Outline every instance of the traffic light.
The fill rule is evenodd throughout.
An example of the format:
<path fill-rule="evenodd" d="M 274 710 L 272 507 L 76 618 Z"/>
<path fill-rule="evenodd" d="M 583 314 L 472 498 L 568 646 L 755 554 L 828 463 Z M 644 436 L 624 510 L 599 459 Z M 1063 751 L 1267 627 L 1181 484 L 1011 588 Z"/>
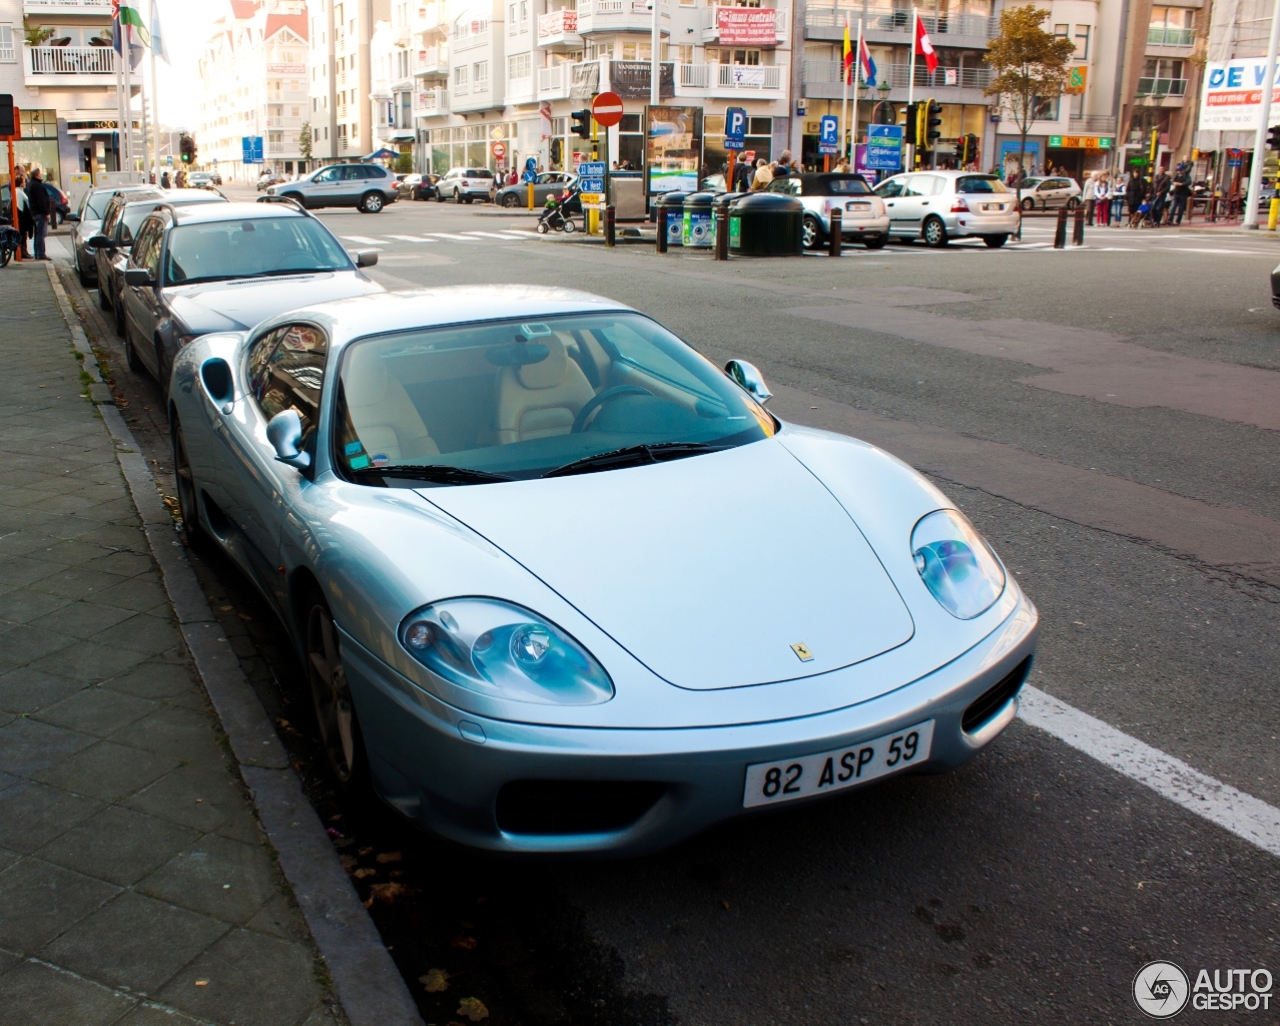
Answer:
<path fill-rule="evenodd" d="M 973 134 L 967 134 L 960 139 L 960 161 L 962 167 L 978 160 L 978 153 L 979 141 L 977 136 Z"/>
<path fill-rule="evenodd" d="M 181 162 L 186 165 L 195 164 L 197 151 L 194 141 L 190 135 L 183 133 L 180 137 L 179 145 Z"/>
<path fill-rule="evenodd" d="M 571 133 L 583 139 L 589 139 L 591 136 L 591 113 L 589 109 L 576 111 L 571 113 L 571 119 L 573 123 L 571 129 Z"/>
<path fill-rule="evenodd" d="M 931 98 L 924 105 L 924 115 L 922 119 L 924 124 L 922 149 L 932 151 L 937 141 L 941 136 L 940 128 L 942 123 L 942 106 Z"/>
<path fill-rule="evenodd" d="M 20 135 L 20 128 L 15 113 L 13 98 L 11 94 L 0 94 L 0 137 L 16 137 Z"/>
<path fill-rule="evenodd" d="M 904 117 L 903 123 L 905 128 L 904 137 L 907 142 L 918 147 L 919 142 L 918 135 L 918 109 L 921 104 L 911 103 L 901 110 Z"/>
<path fill-rule="evenodd" d="M 1267 148 L 1271 150 L 1280 151 L 1280 125 L 1269 127 L 1268 132 Z"/>

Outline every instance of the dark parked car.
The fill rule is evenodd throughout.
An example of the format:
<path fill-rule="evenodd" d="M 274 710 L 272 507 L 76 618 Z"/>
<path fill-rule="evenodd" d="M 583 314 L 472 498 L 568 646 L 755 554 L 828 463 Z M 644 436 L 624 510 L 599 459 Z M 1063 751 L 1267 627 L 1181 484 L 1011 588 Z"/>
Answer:
<path fill-rule="evenodd" d="M 223 204 L 227 202 L 220 194 L 201 189 L 172 189 L 160 194 L 140 200 L 130 194 L 112 198 L 100 233 L 89 240 L 95 251 L 94 257 L 98 284 L 100 306 L 105 310 L 114 310 L 117 331 L 123 335 L 123 314 L 118 299 L 123 282 L 122 275 L 128 253 L 134 242 L 138 229 L 146 216 L 163 204 L 173 206 L 212 203 Z"/>
<path fill-rule="evenodd" d="M 104 218 L 108 215 L 113 197 L 120 196 L 119 206 L 128 201 L 162 197 L 162 193 L 153 186 L 140 185 L 136 186 L 95 188 L 85 194 L 78 212 L 78 221 L 72 231 L 73 264 L 82 285 L 89 289 L 97 284 L 97 267 L 94 248 L 90 244 L 89 240 L 103 231 Z"/>
<path fill-rule="evenodd" d="M 441 176 L 425 173 L 411 173 L 404 176 L 397 187 L 401 197 L 413 200 L 428 200 L 436 197 L 436 183 Z"/>
<path fill-rule="evenodd" d="M 545 172 L 538 175 L 534 187 L 534 200 L 535 208 L 541 208 L 552 195 L 557 196 L 576 183 L 577 175 L 566 172 Z M 501 206 L 511 208 L 528 206 L 528 186 L 524 182 L 500 188 L 495 195 L 495 203 Z"/>
<path fill-rule="evenodd" d="M 376 264 L 376 252 L 359 253 L 354 261 L 336 237 L 318 219 L 292 203 L 262 202 L 155 207 L 141 224 L 122 276 L 121 306 L 126 356 L 131 370 L 147 369 L 168 390 L 170 368 L 179 350 L 199 336 L 215 331 L 243 331 L 276 313 L 321 302 L 384 291 L 357 268 Z"/>
<path fill-rule="evenodd" d="M 1271 272 L 1271 288 L 1273 305 L 1280 309 L 1280 266 L 1279 266 Z"/>

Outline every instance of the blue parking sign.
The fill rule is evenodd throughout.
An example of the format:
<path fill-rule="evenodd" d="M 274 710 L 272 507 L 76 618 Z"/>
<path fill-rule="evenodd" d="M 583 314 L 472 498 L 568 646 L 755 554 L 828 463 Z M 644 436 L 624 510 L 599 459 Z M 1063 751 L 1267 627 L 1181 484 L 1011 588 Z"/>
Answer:
<path fill-rule="evenodd" d="M 838 118 L 833 115 L 823 115 L 820 119 L 819 152 L 823 154 L 834 154 L 839 152 L 839 129 Z"/>
<path fill-rule="evenodd" d="M 740 150 L 745 149 L 745 136 L 747 125 L 747 113 L 744 108 L 736 107 L 731 107 L 726 109 L 725 118 L 725 125 L 724 146 L 725 150 Z"/>

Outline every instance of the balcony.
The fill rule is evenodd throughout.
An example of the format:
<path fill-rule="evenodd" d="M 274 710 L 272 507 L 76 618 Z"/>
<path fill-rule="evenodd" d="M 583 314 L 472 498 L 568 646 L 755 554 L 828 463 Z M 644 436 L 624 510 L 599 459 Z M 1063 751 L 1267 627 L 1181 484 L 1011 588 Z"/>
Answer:
<path fill-rule="evenodd" d="M 419 5 L 411 22 L 411 32 L 416 33 L 447 29 L 448 25 L 447 9 L 444 2 L 431 2 Z"/>
<path fill-rule="evenodd" d="M 537 45 L 542 48 L 557 52 L 581 49 L 583 45 L 581 36 L 578 31 L 578 11 L 566 8 L 540 15 L 537 24 Z"/>
<path fill-rule="evenodd" d="M 719 12 L 723 10 L 731 11 L 740 16 L 747 14 L 758 14 L 770 8 L 751 8 L 720 5 L 703 8 L 699 13 L 701 21 L 701 39 L 703 43 L 720 43 Z M 785 44 L 789 30 L 791 19 L 791 10 L 788 5 L 774 9 L 774 38 L 771 42 L 757 41 L 734 42 L 725 41 L 723 45 L 738 45 L 766 47 Z"/>
<path fill-rule="evenodd" d="M 1117 120 L 1114 116 L 1102 115 L 1088 115 L 1081 117 L 1074 117 L 1069 119 L 1069 132 L 1073 135 L 1103 136 L 1108 135 L 1114 136 L 1117 130 Z"/>
<path fill-rule="evenodd" d="M 563 63 L 555 65 L 537 69 L 537 99 L 542 100 L 551 100 L 569 98 L 572 79 L 572 69 L 575 65 L 568 63 Z"/>
<path fill-rule="evenodd" d="M 902 39 L 884 38 L 899 35 L 908 36 L 912 28 L 911 10 L 871 3 L 808 6 L 805 13 L 806 34 L 813 38 L 837 38 L 842 36 L 847 18 L 854 32 L 859 19 L 863 19 L 864 35 L 870 42 L 903 43 Z M 989 16 L 921 12 L 920 19 L 935 45 L 954 46 L 985 45 L 986 40 L 998 34 L 998 18 Z M 948 39 L 947 36 L 964 38 Z"/>
<path fill-rule="evenodd" d="M 111 47 L 24 47 L 26 54 L 25 78 L 27 86 L 114 86 L 116 53 Z"/>
<path fill-rule="evenodd" d="M 735 96 L 745 94 L 772 98 L 773 94 L 781 94 L 787 83 L 786 76 L 787 66 L 713 64 L 682 64 L 677 66 L 676 86 L 678 95 Z"/>
<path fill-rule="evenodd" d="M 281 130 L 295 130 L 300 129 L 303 119 L 299 116 L 277 116 L 264 118 L 266 129 Z"/>
<path fill-rule="evenodd" d="M 578 12 L 578 34 L 584 36 L 593 32 L 650 32 L 652 23 L 652 12 L 646 7 L 646 0 L 582 0 Z M 659 11 L 662 21 L 670 23 L 670 0 L 659 0 Z M 662 24 L 659 31 L 669 35 L 669 24 Z"/>
<path fill-rule="evenodd" d="M 1183 47 L 1193 47 L 1195 42 L 1195 34 L 1193 29 L 1175 28 L 1169 28 L 1161 26 L 1150 26 L 1147 41 L 1148 46 Z"/>
<path fill-rule="evenodd" d="M 1184 79 L 1142 77 L 1138 79 L 1136 97 L 1152 97 L 1159 99 L 1169 96 L 1181 98 L 1185 95 L 1188 80 Z"/>
<path fill-rule="evenodd" d="M 916 65 L 915 84 L 917 90 L 927 89 L 943 102 L 953 102 L 946 97 L 947 90 L 984 89 L 991 80 L 990 68 L 939 68 L 930 75 L 922 60 Z M 804 85 L 833 85 L 839 87 L 842 80 L 842 63 L 837 61 L 822 61 L 806 60 L 803 65 L 802 76 Z M 910 69 L 908 64 L 880 65 L 877 71 L 877 85 L 886 81 L 892 90 L 907 90 L 910 77 Z M 862 99 L 868 99 L 881 90 L 863 86 Z"/>
<path fill-rule="evenodd" d="M 505 99 L 508 104 L 530 103 L 536 101 L 535 79 L 531 74 L 517 78 L 508 78 Z"/>
<path fill-rule="evenodd" d="M 442 44 L 418 50 L 414 59 L 413 72 L 415 76 L 429 77 L 434 76 L 447 76 L 449 72 L 449 57 L 447 45 Z"/>
<path fill-rule="evenodd" d="M 490 30 L 487 26 L 484 30 L 469 32 L 464 35 L 454 35 L 451 44 L 452 50 L 456 53 L 462 51 L 487 45 L 490 41 Z"/>
<path fill-rule="evenodd" d="M 23 0 L 23 15 L 88 16 L 99 16 L 110 18 L 112 13 L 112 0 Z"/>
<path fill-rule="evenodd" d="M 416 118 L 438 116 L 448 113 L 448 90 L 443 88 L 420 90 L 414 94 L 412 110 L 412 115 Z"/>

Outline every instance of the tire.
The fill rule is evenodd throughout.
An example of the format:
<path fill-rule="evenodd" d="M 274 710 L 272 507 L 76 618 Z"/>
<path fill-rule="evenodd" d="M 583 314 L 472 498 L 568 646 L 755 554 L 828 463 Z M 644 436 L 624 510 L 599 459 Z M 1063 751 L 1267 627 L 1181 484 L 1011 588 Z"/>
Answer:
<path fill-rule="evenodd" d="M 563 230 L 567 234 L 573 234 L 576 230 L 576 224 L 570 217 L 566 217 Z"/>
<path fill-rule="evenodd" d="M 305 208 L 308 206 L 305 199 L 301 194 L 294 192 L 283 195 L 283 198 L 290 199 L 295 201 Z"/>
<path fill-rule="evenodd" d="M 91 287 L 93 283 L 88 278 L 81 264 L 78 252 L 75 259 L 75 264 L 78 280 L 82 287 L 87 289 Z"/>
<path fill-rule="evenodd" d="M 1024 211 L 1032 211 L 1035 209 L 1034 204 L 1034 200 L 1029 197 L 1023 199 L 1021 202 L 1021 209 Z"/>
<path fill-rule="evenodd" d="M 465 196 L 462 201 L 469 205 L 471 205 L 474 201 L 474 197 L 470 196 Z"/>
<path fill-rule="evenodd" d="M 13 254 L 12 250 L 6 247 L 0 247 L 0 268 L 7 266 L 12 258 Z"/>
<path fill-rule="evenodd" d="M 949 239 L 945 225 L 939 217 L 931 216 L 924 221 L 921 234 L 926 244 L 934 248 L 942 248 L 948 245 Z"/>
<path fill-rule="evenodd" d="M 459 190 L 456 186 L 453 192 L 453 200 L 456 206 L 461 203 L 460 193 Z"/>
<path fill-rule="evenodd" d="M 122 296 L 117 298 L 114 304 L 114 317 L 116 334 L 122 339 L 126 338 L 127 325 L 125 321 Z"/>
<path fill-rule="evenodd" d="M 440 203 L 445 202 L 445 197 L 441 191 L 438 188 L 435 195 L 436 202 Z"/>
<path fill-rule="evenodd" d="M 888 235 L 882 235 L 878 236 L 871 236 L 867 237 L 863 240 L 864 244 L 868 250 L 876 250 L 883 249 L 888 241 Z"/>
<path fill-rule="evenodd" d="M 123 346 L 126 363 L 130 371 L 139 374 L 143 373 L 145 368 L 138 355 L 127 330 L 123 336 Z"/>
<path fill-rule="evenodd" d="M 538 221 L 536 228 L 537 233 L 541 235 L 546 235 L 549 229 L 545 221 Z"/>
<path fill-rule="evenodd" d="M 516 208 L 521 204 L 518 196 L 513 193 L 504 196 L 502 204 L 503 208 Z"/>
<path fill-rule="evenodd" d="M 983 236 L 983 241 L 988 248 L 996 249 L 1004 246 L 1008 239 L 1008 235 L 1002 234 L 1000 235 L 989 235 Z"/>
<path fill-rule="evenodd" d="M 171 427 L 176 490 L 182 521 L 181 534 L 190 547 L 198 544 L 204 539 L 204 532 L 199 517 L 198 494 L 197 486 L 191 469 L 183 432 L 180 423 L 175 419 Z"/>
<path fill-rule="evenodd" d="M 1080 202 L 1078 198 L 1073 197 L 1067 201 L 1066 206 L 1069 211 L 1074 211 L 1080 206 Z"/>
<path fill-rule="evenodd" d="M 112 309 L 110 300 L 105 287 L 99 278 L 98 287 L 98 301 L 100 309 L 108 311 Z"/>
<path fill-rule="evenodd" d="M 805 215 L 802 224 L 802 244 L 805 249 L 812 250 L 819 248 L 823 240 L 823 233 L 820 222 L 811 215 Z"/>
<path fill-rule="evenodd" d="M 384 196 L 380 193 L 375 191 L 370 191 L 363 196 L 357 208 L 363 213 L 374 214 L 381 212 L 385 204 Z"/>
<path fill-rule="evenodd" d="M 327 604 L 319 592 L 313 592 L 307 603 L 306 632 L 306 668 L 324 761 L 333 780 L 344 790 L 357 790 L 367 778 L 367 760 L 353 700 L 342 663 L 338 634 Z"/>

